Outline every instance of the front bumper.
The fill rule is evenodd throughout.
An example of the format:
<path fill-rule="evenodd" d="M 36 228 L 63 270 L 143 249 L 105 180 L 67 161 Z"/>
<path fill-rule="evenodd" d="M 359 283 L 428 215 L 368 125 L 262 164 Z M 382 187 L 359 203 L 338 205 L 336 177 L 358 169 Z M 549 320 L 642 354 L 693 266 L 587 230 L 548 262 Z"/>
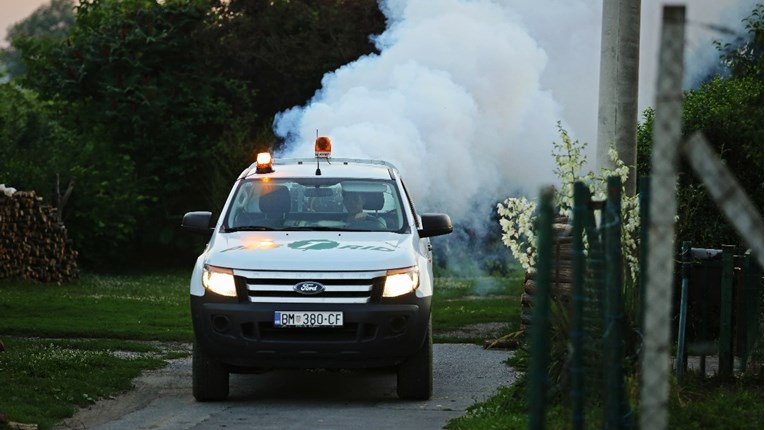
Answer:
<path fill-rule="evenodd" d="M 240 370 L 270 368 L 368 368 L 394 366 L 402 362 L 415 353 L 424 341 L 430 319 L 431 297 L 419 298 L 413 294 L 390 302 L 358 304 L 287 304 L 231 302 L 225 303 L 208 301 L 203 297 L 191 296 L 192 317 L 196 341 L 207 354 L 229 366 L 232 371 Z M 340 328 L 275 328 L 273 324 L 274 312 L 278 311 L 343 311 L 344 325 Z"/>

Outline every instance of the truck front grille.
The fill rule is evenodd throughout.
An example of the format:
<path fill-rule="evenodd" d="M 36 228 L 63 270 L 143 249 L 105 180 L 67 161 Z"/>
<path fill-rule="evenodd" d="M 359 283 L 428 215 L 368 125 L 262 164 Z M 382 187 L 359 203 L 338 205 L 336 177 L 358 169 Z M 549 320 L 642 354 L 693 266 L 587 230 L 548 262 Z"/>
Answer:
<path fill-rule="evenodd" d="M 287 272 L 234 270 L 234 274 L 237 278 L 237 282 L 245 287 L 251 303 L 298 303 L 302 304 L 309 303 L 319 304 L 324 303 L 343 304 L 375 302 L 379 300 L 385 278 L 385 271 L 361 272 Z M 295 285 L 307 281 L 317 282 L 323 285 L 324 291 L 314 294 L 304 294 L 295 291 Z"/>

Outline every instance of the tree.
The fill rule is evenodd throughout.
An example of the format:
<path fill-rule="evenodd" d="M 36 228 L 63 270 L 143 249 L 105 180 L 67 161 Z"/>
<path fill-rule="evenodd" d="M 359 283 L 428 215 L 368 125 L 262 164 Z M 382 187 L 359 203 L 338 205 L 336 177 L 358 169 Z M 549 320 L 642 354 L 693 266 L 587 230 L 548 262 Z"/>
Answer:
<path fill-rule="evenodd" d="M 188 245 L 188 240 L 178 234 L 177 224 L 185 211 L 199 207 L 216 208 L 225 198 L 226 192 L 215 186 L 217 179 L 224 177 L 230 182 L 241 169 L 247 154 L 245 131 L 255 118 L 251 111 L 253 93 L 246 83 L 229 78 L 223 72 L 225 64 L 212 64 L 197 49 L 205 35 L 211 3 L 203 0 L 158 2 L 147 0 L 109 1 L 83 1 L 77 8 L 77 21 L 67 39 L 59 44 L 31 38 L 19 43 L 29 70 L 20 82 L 38 91 L 45 99 L 62 101 L 66 107 L 67 127 L 86 142 L 96 143 L 107 158 L 93 161 L 95 172 L 114 162 L 130 168 L 122 171 L 130 178 L 107 179 L 103 193 L 71 199 L 82 210 L 90 206 L 84 202 L 109 194 L 120 195 L 123 186 L 135 187 L 138 196 L 126 210 L 131 219 L 143 221 L 128 224 L 118 237 L 125 245 L 109 254 L 83 252 L 85 258 L 147 253 L 148 248 L 171 255 Z M 101 218 L 99 222 L 108 223 L 112 220 Z M 94 245 L 79 243 L 88 249 Z"/>
<path fill-rule="evenodd" d="M 25 69 L 20 53 L 13 45 L 14 41 L 24 38 L 64 39 L 68 34 L 68 30 L 74 23 L 75 17 L 73 0 L 53 0 L 48 4 L 40 7 L 24 20 L 11 26 L 5 39 L 11 43 L 11 47 L 0 49 L 0 62 L 4 63 L 7 75 L 11 78 L 24 74 Z"/>
<path fill-rule="evenodd" d="M 714 44 L 720 53 L 720 58 L 721 62 L 734 78 L 759 77 L 761 81 L 763 77 L 763 5 L 761 4 L 756 6 L 748 17 L 742 20 L 747 33 L 745 37 L 740 37 L 732 42 L 724 43 L 715 40 Z"/>
<path fill-rule="evenodd" d="M 63 214 L 67 221 L 69 236 L 78 248 L 85 251 L 83 257 L 91 264 L 102 263 L 122 249 L 131 236 L 141 212 L 136 210 L 136 203 L 143 199 L 133 180 L 134 166 L 129 159 L 116 156 L 96 133 L 85 137 L 65 127 L 69 118 L 62 103 L 41 100 L 35 92 L 11 83 L 0 85 L 0 182 L 21 190 L 34 190 L 47 198 L 47 203 L 55 204 L 53 189 L 58 175 L 65 184 L 71 179 L 76 179 L 76 190 Z"/>
<path fill-rule="evenodd" d="M 320 87 L 323 75 L 365 55 L 377 52 L 369 36 L 381 33 L 385 27 L 385 19 L 375 0 L 232 0 L 221 8 L 219 27 L 211 32 L 217 36 L 208 38 L 216 48 L 207 50 L 213 62 L 227 64 L 232 75 L 253 85 L 258 91 L 258 100 L 253 110 L 263 121 L 259 129 L 253 130 L 253 139 L 270 145 L 274 140 L 271 130 L 274 115 L 286 109 L 306 103 Z"/>
<path fill-rule="evenodd" d="M 683 110 L 683 137 L 687 138 L 697 131 L 701 131 L 731 170 L 761 214 L 763 210 L 763 114 L 762 23 L 763 7 L 759 5 L 744 22 L 747 34 L 738 45 L 715 43 L 721 54 L 721 61 L 725 71 L 724 75 L 715 76 L 695 89 L 686 92 Z M 735 231 L 709 196 L 702 183 L 687 163 L 682 161 L 679 177 L 677 237 L 682 240 L 689 240 L 696 246 L 716 248 L 723 244 L 739 244 L 740 240 Z M 649 109 L 644 115 L 644 121 L 639 127 L 638 134 L 639 149 L 638 172 L 647 175 L 650 162 L 651 135 L 653 126 L 653 111 Z"/>
<path fill-rule="evenodd" d="M 14 40 L 28 70 L 16 81 L 50 104 L 70 138 L 71 145 L 57 144 L 62 154 L 76 154 L 93 166 L 77 163 L 66 157 L 52 169 L 79 177 L 65 220 L 87 265 L 105 267 L 105 263 L 154 259 L 167 263 L 172 256 L 186 263 L 192 253 L 198 252 L 199 242 L 179 232 L 177 226 L 185 211 L 203 209 L 220 210 L 235 176 L 250 163 L 256 150 L 272 146 L 270 126 L 277 111 L 305 102 L 319 87 L 322 74 L 374 49 L 367 35 L 382 27 L 383 19 L 374 0 L 270 1 L 164 0 L 82 0 L 76 8 L 76 21 L 65 40 L 32 37 Z M 115 211 L 93 211 L 93 207 L 110 201 Z M 34 168 L 41 179 L 47 174 Z M 97 235 L 92 226 L 103 227 Z"/>
<path fill-rule="evenodd" d="M 0 85 L 0 182 L 18 189 L 25 190 L 48 188 L 49 184 L 37 173 L 41 163 L 45 163 L 50 157 L 40 160 L 40 154 L 49 154 L 49 146 L 58 147 L 65 144 L 66 135 L 63 129 L 55 122 L 51 121 L 48 106 L 38 98 L 34 91 L 24 89 L 14 84 L 7 83 Z"/>

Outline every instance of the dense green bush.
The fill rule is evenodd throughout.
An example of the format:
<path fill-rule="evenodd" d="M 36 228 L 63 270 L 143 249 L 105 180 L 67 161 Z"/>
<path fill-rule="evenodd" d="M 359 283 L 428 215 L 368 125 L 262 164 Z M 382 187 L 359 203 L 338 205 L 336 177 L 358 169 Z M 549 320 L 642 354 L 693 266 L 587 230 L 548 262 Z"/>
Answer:
<path fill-rule="evenodd" d="M 686 92 L 683 110 L 683 137 L 687 138 L 697 131 L 702 132 L 723 161 L 729 168 L 761 215 L 763 211 L 763 83 L 762 6 L 760 4 L 744 22 L 748 32 L 742 43 L 725 45 L 717 44 L 726 75 L 716 75 L 696 88 Z M 677 236 L 679 241 L 690 240 L 695 247 L 719 248 L 723 244 L 743 244 L 739 236 L 709 195 L 700 179 L 684 159 L 680 164 Z M 644 121 L 638 126 L 638 175 L 649 175 L 654 113 L 650 108 L 644 114 Z"/>
<path fill-rule="evenodd" d="M 25 31 L 11 40 L 14 51 L 20 54 L 26 72 L 3 89 L 9 94 L 0 108 L 0 121 L 17 124 L 15 128 L 3 127 L 0 148 L 6 156 L 0 163 L 0 183 L 35 191 L 52 200 L 57 173 L 64 183 L 76 177 L 76 186 L 63 217 L 86 267 L 111 268 L 151 262 L 163 264 L 189 260 L 199 249 L 199 240 L 178 231 L 182 214 L 190 210 L 219 210 L 237 174 L 250 163 L 255 151 L 274 145 L 270 127 L 274 114 L 308 99 L 319 86 L 322 74 L 374 50 L 368 34 L 381 31 L 385 22 L 374 0 L 347 2 L 343 0 L 262 2 L 201 0 L 85 0 L 78 3 L 75 22 L 69 29 L 68 37 L 40 37 Z"/>

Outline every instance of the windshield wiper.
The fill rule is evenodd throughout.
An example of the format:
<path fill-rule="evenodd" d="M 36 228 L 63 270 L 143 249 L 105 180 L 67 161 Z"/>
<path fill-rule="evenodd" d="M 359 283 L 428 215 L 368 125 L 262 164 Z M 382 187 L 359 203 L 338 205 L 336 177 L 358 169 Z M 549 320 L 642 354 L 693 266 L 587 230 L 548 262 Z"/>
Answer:
<path fill-rule="evenodd" d="M 338 231 L 342 230 L 337 227 L 317 226 L 297 226 L 293 227 L 286 227 L 279 230 L 284 231 Z"/>
<path fill-rule="evenodd" d="M 226 228 L 225 232 L 229 232 L 250 231 L 273 231 L 278 229 L 264 226 L 239 226 L 237 227 L 230 227 Z"/>

